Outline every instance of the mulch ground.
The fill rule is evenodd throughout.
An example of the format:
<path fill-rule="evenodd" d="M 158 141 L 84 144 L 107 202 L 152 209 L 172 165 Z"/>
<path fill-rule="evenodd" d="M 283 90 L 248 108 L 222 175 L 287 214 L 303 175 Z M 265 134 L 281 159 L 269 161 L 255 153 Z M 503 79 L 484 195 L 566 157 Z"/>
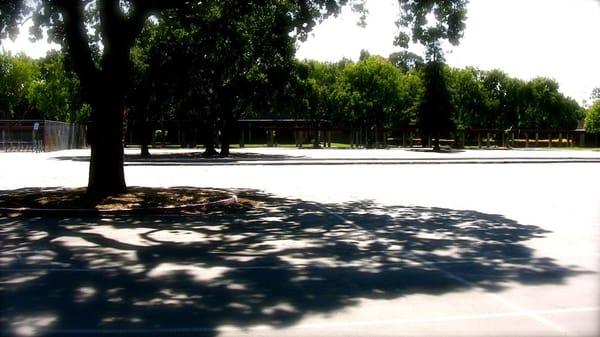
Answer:
<path fill-rule="evenodd" d="M 62 188 L 56 188 L 24 189 L 0 193 L 0 208 L 24 208 L 47 209 L 83 209 L 110 210 L 131 210 L 186 206 L 206 203 L 230 198 L 232 194 L 225 191 L 210 189 L 181 187 L 169 188 L 129 187 L 127 192 L 119 195 L 101 198 L 94 198 L 87 195 L 85 188 L 76 188 L 72 189 Z M 252 206 L 252 201 L 241 199 L 235 207 L 247 207 Z"/>

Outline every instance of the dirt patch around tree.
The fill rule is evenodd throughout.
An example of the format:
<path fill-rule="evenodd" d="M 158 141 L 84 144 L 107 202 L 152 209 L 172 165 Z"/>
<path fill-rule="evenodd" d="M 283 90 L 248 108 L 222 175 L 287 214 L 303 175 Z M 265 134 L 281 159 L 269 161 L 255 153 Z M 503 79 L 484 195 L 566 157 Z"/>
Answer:
<path fill-rule="evenodd" d="M 153 211 L 168 210 L 185 212 L 204 211 L 216 208 L 222 209 L 226 208 L 233 209 L 252 207 L 255 203 L 246 199 L 240 199 L 232 192 L 214 189 L 186 187 L 158 188 L 142 187 L 128 187 L 127 192 L 119 195 L 100 198 L 87 196 L 85 188 L 56 188 L 22 189 L 0 193 L 0 209 L 71 210 L 85 210 L 101 212 L 110 211 Z"/>

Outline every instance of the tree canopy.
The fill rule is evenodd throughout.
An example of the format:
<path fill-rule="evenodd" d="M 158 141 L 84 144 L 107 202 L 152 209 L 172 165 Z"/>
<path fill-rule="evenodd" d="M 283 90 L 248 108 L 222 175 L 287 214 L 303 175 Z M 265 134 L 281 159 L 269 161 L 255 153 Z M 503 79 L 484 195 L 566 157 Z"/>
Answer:
<path fill-rule="evenodd" d="M 421 1 L 411 0 L 399 0 L 401 14 L 397 24 L 401 29 L 395 44 L 407 48 L 409 41 L 423 45 L 427 51 L 425 56 L 427 63 L 422 69 L 425 89 L 419 109 L 418 120 L 421 131 L 434 139 L 434 150 L 439 150 L 439 140 L 442 135 L 451 131 L 454 127 L 451 117 L 453 113 L 453 107 L 450 101 L 449 91 L 444 70 L 444 61 L 443 42 L 447 41 L 453 45 L 458 45 L 463 33 L 465 26 L 468 0 Z"/>
<path fill-rule="evenodd" d="M 85 123 L 89 115 L 89 106 L 83 102 L 80 92 L 80 88 L 78 79 L 70 69 L 69 64 L 62 53 L 53 52 L 38 62 L 40 71 L 40 75 L 38 80 L 34 82 L 30 95 L 30 99 L 38 114 L 41 118 L 70 122 Z"/>
<path fill-rule="evenodd" d="M 443 60 L 442 42 L 445 40 L 449 41 L 452 45 L 458 45 L 463 35 L 466 24 L 468 0 L 418 1 L 420 0 L 398 0 L 401 12 L 398 25 L 401 29 L 395 43 L 401 47 L 407 48 L 410 41 L 424 45 L 426 48 L 426 56 L 428 61 L 439 61 Z"/>
<path fill-rule="evenodd" d="M 454 69 L 443 64 L 443 40 L 457 45 L 464 31 L 467 0 L 400 1 L 398 46 L 407 46 L 410 41 L 423 44 L 427 49 L 425 59 L 407 51 L 396 52 L 387 59 L 364 52 L 358 62 L 343 60 L 337 63 L 295 61 L 295 42 L 305 39 L 318 22 L 338 13 L 343 6 L 350 6 L 365 15 L 364 0 L 263 0 L 259 1 L 115 0 L 6 0 L 0 4 L 0 37 L 15 36 L 22 22 L 31 16 L 34 23 L 32 34 L 39 39 L 45 29 L 49 38 L 63 46 L 63 51 L 38 62 L 23 56 L 0 55 L 0 112 L 3 118 L 36 115 L 68 121 L 88 122 L 92 152 L 88 190 L 94 194 L 113 194 L 124 190 L 122 129 L 125 106 L 129 108 L 129 117 L 144 121 L 180 119 L 203 125 L 207 149 L 214 146 L 220 133 L 221 154 L 227 155 L 232 123 L 242 116 L 271 117 L 292 116 L 318 122 L 328 120 L 340 125 L 376 130 L 375 139 L 380 139 L 384 128 L 416 126 L 437 137 L 453 128 L 572 128 L 583 117 L 582 110 L 575 101 L 559 93 L 556 81 L 544 77 L 526 81 L 512 78 L 500 70 L 482 71 L 474 68 Z"/>
<path fill-rule="evenodd" d="M 123 155 L 122 132 L 123 108 L 126 98 L 132 66 L 130 56 L 131 49 L 151 16 L 172 18 L 185 28 L 192 24 L 200 26 L 216 20 L 227 25 L 209 27 L 204 33 L 209 39 L 212 34 L 218 35 L 229 30 L 244 17 L 263 12 L 269 8 L 284 8 L 276 18 L 287 36 L 285 41 L 304 38 L 319 20 L 338 13 L 342 6 L 351 5 L 357 10 L 362 11 L 363 0 L 265 0 L 258 1 L 238 0 L 226 1 L 152 0 L 40 0 L 28 2 L 20 0 L 4 0 L 0 6 L 0 37 L 15 36 L 22 22 L 31 15 L 34 25 L 32 31 L 34 37 L 41 38 L 43 29 L 47 29 L 49 39 L 60 44 L 67 54 L 79 79 L 83 99 L 91 107 L 88 131 L 91 153 L 88 193 L 98 195 L 108 195 L 125 191 L 126 187 L 123 169 Z M 227 39 L 220 39 L 227 49 Z"/>
<path fill-rule="evenodd" d="M 424 94 L 419 106 L 418 125 L 421 132 L 426 136 L 431 136 L 434 142 L 433 145 L 434 150 L 440 150 L 440 138 L 454 128 L 454 123 L 452 118 L 453 108 L 447 84 L 446 74 L 443 63 L 438 62 L 428 62 L 423 69 L 423 78 L 425 89 Z"/>
<path fill-rule="evenodd" d="M 418 111 L 425 89 L 423 72 L 417 69 L 406 71 L 380 56 L 370 56 L 359 62 L 344 60 L 334 63 L 314 61 L 291 61 L 290 78 L 286 78 L 284 70 L 267 72 L 253 70 L 243 86 L 236 90 L 240 96 L 230 96 L 234 105 L 246 109 L 234 117 L 271 118 L 297 118 L 317 122 L 327 120 L 338 126 L 348 128 L 359 127 L 370 128 L 379 123 L 380 129 L 417 127 Z M 471 67 L 461 69 L 443 66 L 443 73 L 448 89 L 452 110 L 451 118 L 458 129 L 573 129 L 583 117 L 583 110 L 576 101 L 562 94 L 555 80 L 542 77 L 526 81 L 514 78 L 499 70 L 484 71 Z M 148 41 L 140 42 L 132 51 L 133 72 L 132 86 L 125 103 L 130 109 L 129 120 L 165 121 L 181 120 L 195 127 L 211 116 L 222 119 L 221 105 L 212 93 L 219 89 L 208 78 L 191 76 L 197 72 L 211 71 L 211 67 L 199 63 L 193 67 L 181 65 L 187 58 L 172 51 L 177 45 L 162 36 L 151 33 Z M 79 83 L 59 52 L 37 61 L 21 56 L 1 55 L 2 64 L 11 65 L 2 69 L 20 69 L 12 65 L 21 63 L 34 70 L 20 82 L 16 81 L 10 72 L 3 72 L 4 79 L 0 84 L 8 88 L 0 93 L 0 102 L 7 102 L 17 88 L 27 88 L 14 103 L 11 118 L 44 118 L 70 122 L 85 122 L 89 113 L 89 107 L 83 103 L 79 94 Z M 161 54 L 163 50 L 171 50 L 170 55 Z M 9 87 L 10 83 L 21 83 Z M 187 86 L 194 90 L 184 90 Z"/>
<path fill-rule="evenodd" d="M 0 119 L 16 118 L 21 119 L 28 117 L 31 113 L 33 107 L 30 103 L 28 99 L 35 85 L 35 81 L 39 78 L 39 66 L 31 59 L 23 55 L 19 55 L 15 57 L 8 55 L 0 55 Z"/>
<path fill-rule="evenodd" d="M 0 119 L 50 119 L 68 122 L 85 122 L 89 113 L 89 107 L 82 102 L 79 92 L 79 83 L 76 76 L 70 71 L 62 54 L 54 52 L 39 60 L 35 60 L 23 55 L 13 56 L 9 54 L 0 54 Z"/>
<path fill-rule="evenodd" d="M 598 100 L 589 108 L 586 114 L 585 119 L 585 127 L 587 132 L 594 133 L 600 133 L 600 100 Z"/>

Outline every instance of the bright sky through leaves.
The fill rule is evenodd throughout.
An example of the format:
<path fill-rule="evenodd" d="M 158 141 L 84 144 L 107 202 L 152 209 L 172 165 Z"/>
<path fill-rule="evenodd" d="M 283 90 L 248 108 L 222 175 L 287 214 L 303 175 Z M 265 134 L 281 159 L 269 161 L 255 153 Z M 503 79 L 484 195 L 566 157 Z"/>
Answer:
<path fill-rule="evenodd" d="M 547 76 L 557 80 L 563 93 L 580 101 L 588 100 L 593 88 L 600 87 L 600 56 L 600 0 L 470 0 L 467 25 L 464 37 L 457 48 L 449 48 L 446 56 L 449 64 L 456 67 L 473 66 L 486 70 L 498 68 L 513 76 L 528 80 L 537 76 Z M 395 25 L 398 13 L 397 0 L 368 0 L 367 5 L 369 12 L 367 29 L 357 27 L 358 16 L 347 7 L 340 17 L 330 19 L 315 29 L 313 36 L 306 43 L 301 44 L 297 56 L 301 59 L 305 58 L 332 61 L 336 61 L 344 57 L 356 60 L 363 48 L 374 54 L 386 56 L 399 49 L 393 46 L 393 40 L 397 29 Z M 14 53 L 23 52 L 35 58 L 43 56 L 50 47 L 44 40 L 31 44 L 26 34 L 21 34 L 17 41 L 3 40 L 0 48 Z"/>
<path fill-rule="evenodd" d="M 558 81 L 562 92 L 581 102 L 588 99 L 594 87 L 600 87 L 600 45 L 598 38 L 600 34 L 600 0 L 469 0 L 467 28 L 459 46 L 454 48 L 447 48 L 446 60 L 451 66 L 462 67 L 471 65 L 485 70 L 498 68 L 513 76 L 527 80 L 537 76 L 551 77 Z M 348 10 L 336 19 L 331 19 L 315 29 L 314 34 L 307 42 L 301 45 L 297 55 L 301 58 L 335 61 L 344 57 L 356 60 L 363 48 L 374 54 L 385 56 L 399 49 L 393 46 L 393 38 L 397 29 L 394 23 L 398 12 L 397 0 L 368 0 L 369 15 L 366 30 L 356 26 L 357 16 Z"/>

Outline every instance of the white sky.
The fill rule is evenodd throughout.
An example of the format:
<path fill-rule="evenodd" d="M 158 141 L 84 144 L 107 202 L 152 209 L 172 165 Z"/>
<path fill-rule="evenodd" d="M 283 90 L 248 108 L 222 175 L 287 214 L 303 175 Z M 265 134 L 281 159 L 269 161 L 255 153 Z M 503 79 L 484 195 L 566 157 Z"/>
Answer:
<path fill-rule="evenodd" d="M 446 56 L 448 64 L 456 67 L 473 66 L 486 70 L 498 68 L 513 76 L 527 80 L 537 76 L 547 76 L 557 80 L 563 93 L 581 102 L 589 97 L 594 87 L 600 87 L 600 0 L 470 0 L 466 31 L 460 45 L 452 49 Z M 313 31 L 313 36 L 300 46 L 296 57 L 332 61 L 345 57 L 357 60 L 361 49 L 367 49 L 370 53 L 385 56 L 400 49 L 393 46 L 393 39 L 397 30 L 395 23 L 398 11 L 397 0 L 368 0 L 369 15 L 366 30 L 356 26 L 357 16 L 347 9 L 339 18 L 328 20 Z"/>
<path fill-rule="evenodd" d="M 588 99 L 594 87 L 600 87 L 600 0 L 469 0 L 467 28 L 460 45 L 445 55 L 449 64 L 456 67 L 473 66 L 486 70 L 498 68 L 513 76 L 527 80 L 537 76 L 547 76 L 557 80 L 563 93 L 576 99 L 581 103 L 584 99 Z M 336 61 L 344 57 L 356 60 L 363 48 L 374 54 L 385 56 L 399 49 L 392 44 L 397 30 L 395 23 L 398 13 L 397 0 L 367 0 L 367 7 L 370 13 L 367 20 L 367 28 L 363 29 L 357 26 L 358 17 L 347 8 L 339 18 L 331 18 L 315 29 L 309 40 L 300 46 L 296 57 L 329 61 Z M 29 43 L 27 34 L 22 34 L 15 42 L 8 40 L 1 41 L 0 48 L 13 53 L 23 52 L 35 58 L 44 56 L 49 49 L 59 47 L 49 45 L 43 40 L 36 43 Z"/>

